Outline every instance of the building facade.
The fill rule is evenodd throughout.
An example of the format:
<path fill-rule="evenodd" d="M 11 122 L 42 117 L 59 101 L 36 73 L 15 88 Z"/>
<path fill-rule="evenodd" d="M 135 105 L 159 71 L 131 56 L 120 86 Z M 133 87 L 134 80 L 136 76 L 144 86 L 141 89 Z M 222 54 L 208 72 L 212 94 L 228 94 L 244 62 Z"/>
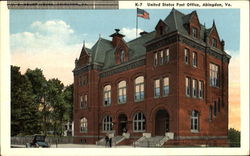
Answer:
<path fill-rule="evenodd" d="M 199 145 L 203 144 L 226 145 L 227 141 L 228 121 L 228 65 L 231 57 L 224 51 L 224 41 L 220 39 L 214 20 L 211 28 L 207 28 L 200 23 L 196 10 L 186 15 L 173 8 L 165 20 L 160 20 L 156 23 L 155 30 L 149 33 L 143 32 L 140 37 L 128 42 L 123 39 L 124 35 L 120 33 L 118 28 L 111 36 L 111 40 L 100 38 L 90 50 L 84 46 L 83 47 L 79 58 L 75 60 L 74 79 L 74 134 L 76 143 L 84 142 L 89 143 L 94 143 L 105 136 L 108 133 L 113 132 L 116 137 L 125 132 L 130 134 L 130 139 L 124 144 L 130 144 L 140 138 L 144 133 L 148 133 L 152 136 L 163 136 L 167 132 L 171 132 L 175 135 L 173 140 L 169 140 L 166 144 L 183 145 L 181 144 Z"/>

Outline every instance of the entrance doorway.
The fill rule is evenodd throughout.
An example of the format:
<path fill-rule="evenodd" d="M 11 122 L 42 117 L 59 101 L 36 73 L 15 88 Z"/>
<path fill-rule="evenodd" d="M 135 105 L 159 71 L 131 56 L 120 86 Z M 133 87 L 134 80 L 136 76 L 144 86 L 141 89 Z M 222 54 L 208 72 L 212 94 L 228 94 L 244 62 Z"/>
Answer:
<path fill-rule="evenodd" d="M 120 114 L 118 118 L 119 123 L 118 126 L 118 135 L 122 135 L 123 132 L 127 132 L 127 116 L 124 114 Z"/>
<path fill-rule="evenodd" d="M 169 115 L 166 110 L 161 110 L 157 111 L 155 119 L 155 136 L 165 136 L 165 133 L 168 132 L 169 132 Z"/>

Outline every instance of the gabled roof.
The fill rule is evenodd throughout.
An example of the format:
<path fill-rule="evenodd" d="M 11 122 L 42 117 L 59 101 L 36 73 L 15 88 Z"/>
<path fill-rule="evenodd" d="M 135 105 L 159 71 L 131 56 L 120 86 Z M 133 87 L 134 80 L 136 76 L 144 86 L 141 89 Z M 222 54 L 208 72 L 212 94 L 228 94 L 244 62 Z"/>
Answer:
<path fill-rule="evenodd" d="M 92 51 L 91 55 L 92 59 L 92 63 L 102 63 L 100 64 L 104 63 L 105 58 L 106 54 L 107 51 L 114 48 L 113 47 L 113 46 L 111 41 L 105 39 L 100 37 L 98 40 L 91 49 L 90 51 Z"/>
<path fill-rule="evenodd" d="M 149 33 L 148 34 L 144 34 L 144 35 L 137 38 L 128 42 L 127 43 L 129 55 L 129 59 L 130 61 L 138 58 L 145 55 L 146 53 L 146 49 L 144 45 L 148 41 L 153 39 L 155 35 L 155 31 Z M 115 48 L 108 50 L 106 53 L 106 55 L 104 63 L 103 69 L 107 69 L 108 68 L 116 65 L 115 53 L 116 49 L 117 48 Z"/>
<path fill-rule="evenodd" d="M 94 63 L 101 64 L 103 69 L 106 69 L 111 67 L 116 66 L 115 52 L 117 47 L 114 47 L 114 46 L 111 41 L 100 37 L 98 40 L 91 49 L 85 48 L 85 49 L 91 57 L 91 63 Z M 164 20 L 160 20 L 160 21 L 165 23 L 166 25 L 166 31 L 165 29 L 166 34 L 168 34 L 172 32 L 177 32 L 184 35 L 189 36 L 186 24 L 190 23 L 190 21 L 194 15 L 197 15 L 196 11 L 194 11 L 188 14 L 184 14 L 173 8 L 169 14 Z M 128 42 L 127 42 L 122 39 L 125 44 L 127 45 L 129 54 L 129 61 L 134 60 L 143 56 L 145 56 L 146 52 L 145 43 L 150 42 L 150 41 L 155 39 L 156 34 L 155 30 L 151 32 L 143 35 L 135 39 Z M 215 27 L 215 31 L 216 29 L 214 22 L 212 28 L 208 29 L 206 29 L 205 25 L 199 24 L 200 28 L 200 42 L 204 42 L 204 39 L 207 33 L 208 35 Z M 112 34 L 111 37 L 115 37 L 117 36 L 121 38 L 125 36 L 121 34 L 119 34 L 119 29 L 116 29 L 116 33 Z"/>

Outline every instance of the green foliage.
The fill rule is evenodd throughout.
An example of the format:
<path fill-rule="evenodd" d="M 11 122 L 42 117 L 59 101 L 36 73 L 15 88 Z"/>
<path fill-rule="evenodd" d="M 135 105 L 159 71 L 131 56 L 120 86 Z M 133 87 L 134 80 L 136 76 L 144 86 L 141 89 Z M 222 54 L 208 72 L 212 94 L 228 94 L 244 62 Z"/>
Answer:
<path fill-rule="evenodd" d="M 38 133 L 40 128 L 38 124 L 38 117 L 37 106 L 34 102 L 35 95 L 33 94 L 32 90 L 32 86 L 30 82 L 26 76 L 21 74 L 19 70 L 20 70 L 20 68 L 15 66 L 11 66 L 11 135 L 13 136 L 21 133 L 25 135 L 30 134 Z"/>
<path fill-rule="evenodd" d="M 64 117 L 66 119 L 64 120 L 73 121 L 73 84 L 70 85 L 65 87 L 65 89 L 63 93 L 64 99 L 66 106 L 66 112 Z"/>
<path fill-rule="evenodd" d="M 56 79 L 50 79 L 48 82 L 48 97 L 47 99 L 50 104 L 51 108 L 52 108 L 51 112 L 53 112 L 51 116 L 52 120 L 54 121 L 53 123 L 54 129 L 53 129 L 56 134 L 61 135 L 63 131 L 63 125 L 64 121 L 63 117 L 66 110 L 65 102 L 63 98 L 63 92 L 64 86 L 61 82 L 60 80 Z"/>
<path fill-rule="evenodd" d="M 237 130 L 233 128 L 230 128 L 228 131 L 228 135 L 229 143 L 230 147 L 240 147 L 240 131 Z"/>
<path fill-rule="evenodd" d="M 51 79 L 47 81 L 41 69 L 36 68 L 35 70 L 28 69 L 23 76 L 20 72 L 20 67 L 11 66 L 11 136 L 20 135 L 31 135 L 43 131 L 46 135 L 48 130 L 53 131 L 58 135 L 62 135 L 64 126 L 64 123 L 72 121 L 73 115 L 73 85 L 68 86 L 64 87 L 63 83 L 57 79 Z"/>

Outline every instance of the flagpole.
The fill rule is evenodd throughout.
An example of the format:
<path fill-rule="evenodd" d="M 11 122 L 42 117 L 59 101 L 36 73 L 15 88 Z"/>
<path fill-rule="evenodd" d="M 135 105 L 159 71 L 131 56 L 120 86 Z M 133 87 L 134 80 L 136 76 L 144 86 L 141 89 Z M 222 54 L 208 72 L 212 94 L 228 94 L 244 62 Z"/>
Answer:
<path fill-rule="evenodd" d="M 136 10 L 136 37 L 137 39 L 138 29 L 138 15 L 137 17 L 138 11 L 138 7 Z"/>

